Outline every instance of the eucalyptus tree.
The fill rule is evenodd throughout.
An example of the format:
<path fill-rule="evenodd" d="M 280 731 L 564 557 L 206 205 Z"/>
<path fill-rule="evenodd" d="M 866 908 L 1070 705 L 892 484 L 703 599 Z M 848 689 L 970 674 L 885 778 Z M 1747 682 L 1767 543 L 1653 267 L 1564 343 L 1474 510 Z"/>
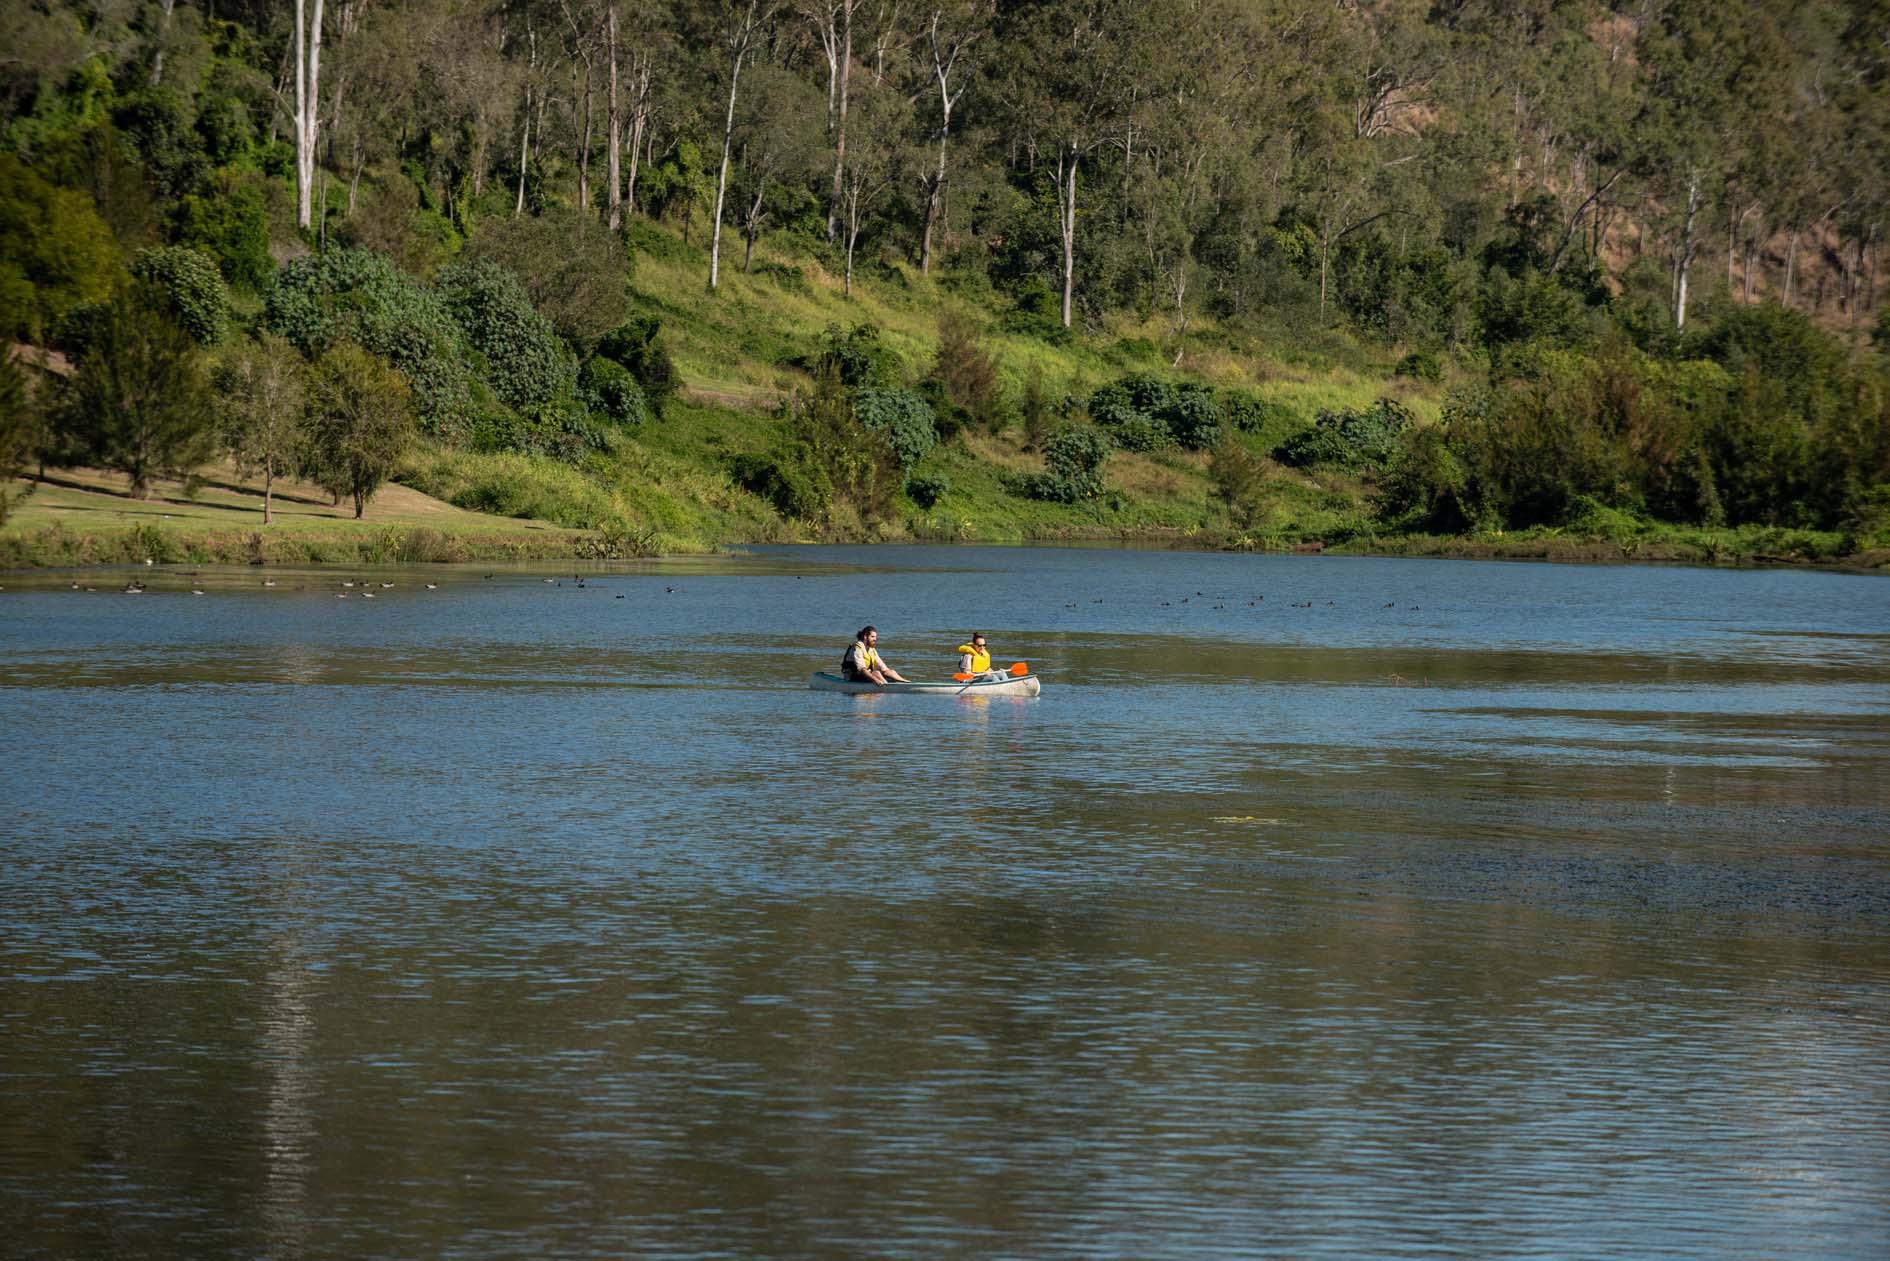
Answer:
<path fill-rule="evenodd" d="M 1032 160 L 1048 149 L 1054 174 L 1061 281 L 1060 316 L 1063 327 L 1071 326 L 1076 268 L 1076 234 L 1080 171 L 1085 160 L 1117 132 L 1133 94 L 1133 30 L 1142 7 L 1125 0 L 1041 0 L 1006 12 L 1000 32 L 1010 54 L 1000 66 L 997 87 L 1012 138 L 1023 145 Z"/>
<path fill-rule="evenodd" d="M 319 120 L 319 82 L 324 0 L 313 0 L 312 14 L 307 0 L 295 0 L 294 25 L 292 40 L 295 91 L 294 102 L 295 167 L 298 226 L 305 230 L 313 224 L 312 204 Z"/>
<path fill-rule="evenodd" d="M 819 105 L 817 90 L 790 71 L 765 63 L 752 67 L 737 118 L 736 139 L 739 158 L 732 186 L 741 199 L 736 209 L 744 241 L 743 272 L 751 270 L 754 245 L 770 215 L 771 203 L 778 204 L 790 188 L 803 187 L 821 165 L 822 138 L 818 127 Z"/>
<path fill-rule="evenodd" d="M 846 150 L 853 40 L 854 16 L 865 0 L 800 0 L 798 10 L 813 30 L 827 67 L 827 127 L 834 151 L 826 231 L 828 244 L 833 243 L 838 228 Z"/>
<path fill-rule="evenodd" d="M 995 15 L 995 0 L 951 0 L 931 5 L 919 56 L 929 66 L 931 82 L 936 88 L 939 109 L 937 165 L 923 177 L 924 204 L 920 240 L 920 271 L 929 275 L 935 231 L 944 213 L 948 170 L 948 150 L 954 110 L 972 78 L 972 51 L 975 44 L 989 34 Z"/>
<path fill-rule="evenodd" d="M 907 113 L 904 99 L 890 88 L 867 88 L 857 97 L 855 140 L 843 171 L 841 213 L 844 259 L 843 292 L 850 298 L 856 251 L 866 216 L 897 181 L 906 156 L 903 150 Z"/>
<path fill-rule="evenodd" d="M 264 477 L 263 524 L 272 522 L 273 481 L 280 472 L 298 465 L 305 443 L 306 366 L 298 352 L 284 338 L 265 332 L 255 340 L 241 339 L 224 357 L 213 372 L 224 442 L 240 470 L 258 472 Z"/>
<path fill-rule="evenodd" d="M 708 6 L 713 20 L 712 29 L 719 50 L 726 59 L 727 89 L 721 156 L 715 191 L 711 238 L 709 290 L 716 290 L 719 280 L 720 241 L 734 135 L 740 75 L 743 64 L 753 50 L 758 36 L 781 8 L 783 0 L 711 0 Z"/>

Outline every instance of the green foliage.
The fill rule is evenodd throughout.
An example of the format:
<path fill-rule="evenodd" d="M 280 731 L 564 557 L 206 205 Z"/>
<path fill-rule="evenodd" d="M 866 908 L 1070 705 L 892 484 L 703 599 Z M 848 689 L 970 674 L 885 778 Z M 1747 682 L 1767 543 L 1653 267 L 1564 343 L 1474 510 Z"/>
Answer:
<path fill-rule="evenodd" d="M 538 215 L 494 217 L 481 222 L 467 245 L 467 256 L 497 264 L 516 277 L 531 305 L 545 316 L 566 340 L 582 351 L 622 323 L 628 314 L 630 256 L 617 236 L 604 227 L 596 216 L 550 210 Z"/>
<path fill-rule="evenodd" d="M 1097 429 L 1086 427 L 1069 427 L 1056 432 L 1044 444 L 1045 471 L 1040 474 L 1021 474 L 1008 479 L 1008 488 L 1024 497 L 1063 503 L 1074 503 L 1099 497 L 1106 488 L 1100 470 L 1108 454 L 1109 440 Z"/>
<path fill-rule="evenodd" d="M 307 355 L 316 355 L 343 339 L 383 357 L 403 374 L 411 390 L 414 409 L 430 432 L 439 436 L 466 435 L 474 417 L 473 372 L 466 337 L 439 295 L 397 269 L 387 257 L 364 250 L 344 249 L 285 262 L 264 294 L 263 329 L 284 336 Z"/>
<path fill-rule="evenodd" d="M 157 476 L 186 476 L 213 456 L 216 445 L 205 368 L 195 340 L 170 313 L 168 295 L 149 282 L 138 282 L 92 312 L 86 323 L 85 347 L 63 399 L 64 427 L 81 452 L 104 466 L 126 473 L 134 496 L 145 497 Z"/>
<path fill-rule="evenodd" d="M 75 307 L 106 300 L 122 274 L 111 233 L 85 194 L 52 186 L 12 154 L 0 153 L 0 316 L 9 337 L 34 342 L 43 341 Z"/>
<path fill-rule="evenodd" d="M 181 246 L 170 246 L 141 251 L 132 262 L 131 273 L 141 280 L 150 282 L 166 295 L 171 313 L 200 344 L 211 345 L 223 340 L 230 318 L 229 295 L 214 260 L 201 251 Z"/>
<path fill-rule="evenodd" d="M 257 340 L 242 339 L 226 351 L 213 373 L 223 443 L 240 471 L 261 473 L 269 480 L 302 462 L 307 434 L 304 426 L 307 397 L 307 372 L 305 363 L 286 340 L 264 332 Z M 270 510 L 265 502 L 265 521 Z"/>
<path fill-rule="evenodd" d="M 861 425 L 882 437 L 902 473 L 907 472 L 931 451 L 938 439 L 933 410 L 923 397 L 910 390 L 872 387 L 862 387 L 853 393 L 854 414 Z"/>
<path fill-rule="evenodd" d="M 10 481 L 25 472 L 30 462 L 43 445 L 46 437 L 38 400 L 29 386 L 24 371 L 9 349 L 0 349 L 0 525 L 4 525 L 16 501 L 28 491 L 16 491 Z"/>
<path fill-rule="evenodd" d="M 1180 446 L 1189 450 L 1205 450 L 1214 447 L 1220 440 L 1225 422 L 1224 413 L 1210 388 L 1194 383 L 1185 383 L 1173 390 L 1172 399 L 1162 417 L 1168 430 Z"/>
<path fill-rule="evenodd" d="M 270 253 L 267 213 L 261 179 L 225 171 L 211 176 L 179 199 L 170 217 L 177 243 L 202 249 L 212 256 L 228 282 L 245 291 L 261 291 L 273 277 L 275 265 Z"/>
<path fill-rule="evenodd" d="M 896 379 L 897 358 L 883 342 L 879 330 L 870 324 L 860 324 L 844 332 L 838 324 L 828 324 L 812 369 L 816 375 L 832 374 L 842 386 L 851 389 L 892 384 Z"/>
<path fill-rule="evenodd" d="M 408 389 L 402 377 L 374 354 L 346 341 L 334 344 L 314 362 L 310 385 L 309 471 L 317 483 L 335 495 L 353 497 L 356 519 L 363 518 L 367 501 L 396 466 L 413 434 Z"/>
<path fill-rule="evenodd" d="M 1252 436 L 1260 449 L 1272 450 L 1294 434 L 1307 427 L 1310 422 L 1297 408 L 1283 400 L 1259 397 L 1247 391 L 1229 390 L 1222 395 L 1223 412 L 1230 424 L 1240 432 Z"/>
<path fill-rule="evenodd" d="M 1223 434 L 1210 459 L 1209 476 L 1215 497 L 1223 503 L 1232 522 L 1242 529 L 1250 528 L 1262 513 L 1264 492 L 1268 479 L 1267 464 L 1238 439 Z"/>
<path fill-rule="evenodd" d="M 1436 355 L 1426 351 L 1413 351 L 1403 356 L 1394 367 L 1394 376 L 1407 378 L 1429 383 L 1439 382 L 1442 377 L 1442 367 Z"/>
<path fill-rule="evenodd" d="M 441 270 L 435 283 L 447 310 L 474 349 L 485 359 L 484 377 L 501 399 L 521 412 L 571 394 L 576 384 L 576 363 L 548 319 L 536 311 L 514 274 L 493 262 L 476 260 L 452 264 Z"/>
<path fill-rule="evenodd" d="M 1289 439 L 1274 450 L 1274 459 L 1300 469 L 1324 464 L 1360 470 L 1382 470 L 1396 454 L 1401 436 L 1411 423 L 1410 412 L 1394 400 L 1382 399 L 1366 410 L 1324 410 L 1316 417 L 1314 425 Z"/>
<path fill-rule="evenodd" d="M 787 443 L 758 454 L 737 454 L 729 459 L 729 472 L 734 483 L 764 500 L 786 519 L 814 522 L 827 515 L 833 502 L 833 488 L 830 480 L 818 466 L 813 454 L 804 444 Z"/>
<path fill-rule="evenodd" d="M 656 419 L 661 419 L 668 402 L 680 387 L 680 376 L 672 359 L 659 338 L 661 323 L 655 316 L 638 316 L 613 330 L 598 341 L 594 355 L 616 362 L 631 373 L 645 397 L 649 410 Z"/>
<path fill-rule="evenodd" d="M 928 510 L 934 507 L 946 497 L 950 490 L 950 480 L 942 474 L 917 474 L 908 476 L 905 483 L 905 492 L 919 508 Z"/>
<path fill-rule="evenodd" d="M 945 401 L 970 424 L 993 429 L 1002 418 L 1002 401 L 998 385 L 998 363 L 983 346 L 976 326 L 969 319 L 949 308 L 938 320 L 939 343 L 933 361 L 931 375 L 940 382 Z"/>
<path fill-rule="evenodd" d="M 638 427 L 650 419 L 650 409 L 640 386 L 628 370 L 616 361 L 599 355 L 595 355 L 586 361 L 578 377 L 578 390 L 583 403 L 596 415 L 609 423 L 628 428 Z"/>

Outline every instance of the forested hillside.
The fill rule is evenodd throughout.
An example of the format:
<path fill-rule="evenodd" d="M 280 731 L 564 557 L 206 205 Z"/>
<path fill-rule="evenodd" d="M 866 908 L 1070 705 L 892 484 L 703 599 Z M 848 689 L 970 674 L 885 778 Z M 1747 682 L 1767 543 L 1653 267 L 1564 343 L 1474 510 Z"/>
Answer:
<path fill-rule="evenodd" d="M 16 349 L 0 367 L 0 522 L 49 467 L 115 468 L 133 495 L 219 460 L 260 479 L 299 475 L 364 511 L 389 477 L 467 506 L 599 531 L 619 550 L 771 537 L 1014 537 L 1180 530 L 1241 547 L 1501 538 L 1522 530 L 1627 539 L 1670 528 L 1760 551 L 1855 555 L 1890 546 L 1890 332 L 1879 275 L 1890 192 L 1890 5 L 1881 0 L 1166 0 L 0 0 L 0 316 Z"/>

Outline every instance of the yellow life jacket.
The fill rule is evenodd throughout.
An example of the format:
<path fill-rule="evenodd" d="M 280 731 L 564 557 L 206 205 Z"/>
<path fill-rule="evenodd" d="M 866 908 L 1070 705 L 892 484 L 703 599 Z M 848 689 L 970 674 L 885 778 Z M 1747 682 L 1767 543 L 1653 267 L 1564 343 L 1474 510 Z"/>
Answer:
<path fill-rule="evenodd" d="M 853 647 L 859 649 L 858 668 L 862 672 L 881 668 L 877 652 L 860 641 L 855 641 Z M 852 654 L 850 649 L 845 658 L 850 659 Z"/>
<path fill-rule="evenodd" d="M 981 673 L 987 671 L 991 668 L 991 658 L 987 649 L 980 649 L 969 643 L 958 645 L 957 652 L 962 655 L 967 655 L 971 658 L 969 672 L 974 673 Z"/>

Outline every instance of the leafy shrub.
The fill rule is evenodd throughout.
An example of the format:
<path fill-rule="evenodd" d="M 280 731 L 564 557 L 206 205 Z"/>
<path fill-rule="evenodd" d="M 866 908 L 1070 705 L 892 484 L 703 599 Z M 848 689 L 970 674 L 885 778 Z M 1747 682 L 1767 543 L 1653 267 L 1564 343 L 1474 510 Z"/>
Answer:
<path fill-rule="evenodd" d="M 578 388 L 581 399 L 592 412 L 613 424 L 625 427 L 636 427 L 649 419 L 649 407 L 641 388 L 628 370 L 614 360 L 595 355 L 586 361 L 578 376 Z"/>
<path fill-rule="evenodd" d="M 887 385 L 895 379 L 896 357 L 882 342 L 878 328 L 866 323 L 844 332 L 838 324 L 829 324 L 824 332 L 820 349 L 813 368 L 816 375 L 832 373 L 842 386 L 850 389 L 871 385 Z"/>
<path fill-rule="evenodd" d="M 1307 425 L 1307 420 L 1296 407 L 1282 400 L 1259 397 L 1246 391 L 1230 390 L 1223 395 L 1223 411 L 1229 422 L 1240 432 L 1255 436 L 1262 448 L 1270 450 Z"/>
<path fill-rule="evenodd" d="M 188 247 L 171 246 L 143 250 L 135 257 L 131 270 L 139 279 L 151 282 L 166 295 L 170 309 L 180 323 L 200 344 L 209 345 L 220 341 L 227 329 L 230 313 L 228 293 L 214 261 L 205 253 Z"/>
<path fill-rule="evenodd" d="M 902 471 L 908 470 L 932 450 L 938 441 L 933 410 L 923 397 L 911 390 L 865 387 L 854 392 L 854 415 L 863 426 L 881 435 Z"/>
<path fill-rule="evenodd" d="M 802 447 L 792 445 L 759 454 L 737 454 L 729 460 L 730 474 L 735 483 L 766 501 L 784 517 L 810 521 L 819 519 L 827 513 L 833 500 L 832 484 L 815 465 L 810 453 Z"/>
<path fill-rule="evenodd" d="M 1148 453 L 1174 446 L 1174 437 L 1163 423 L 1138 411 L 1130 411 L 1125 415 L 1106 426 L 1106 431 L 1111 442 L 1122 451 Z"/>
<path fill-rule="evenodd" d="M 1171 402 L 1162 417 L 1168 430 L 1179 445 L 1188 450 L 1203 450 L 1211 448 L 1219 441 L 1224 424 L 1224 414 L 1212 391 L 1207 387 L 1196 384 L 1184 384 L 1174 389 Z"/>
<path fill-rule="evenodd" d="M 483 219 L 467 246 L 467 257 L 499 264 L 515 278 L 530 305 L 545 316 L 563 337 L 582 350 L 623 322 L 628 313 L 628 256 L 621 241 L 593 215 L 549 210 L 539 215 L 490 217 Z"/>
<path fill-rule="evenodd" d="M 535 310 L 516 277 L 503 267 L 484 260 L 451 264 L 439 273 L 437 284 L 447 309 L 472 346 L 485 357 L 485 377 L 502 400 L 520 410 L 537 407 L 573 391 L 577 366 L 549 320 Z"/>
<path fill-rule="evenodd" d="M 1402 357 L 1394 367 L 1393 375 L 1431 383 L 1440 382 L 1442 375 L 1441 363 L 1436 355 L 1426 351 L 1413 351 Z"/>
<path fill-rule="evenodd" d="M 1073 503 L 1099 497 L 1105 489 L 1100 469 L 1108 454 L 1109 442 L 1098 430 L 1084 427 L 1072 427 L 1058 431 L 1044 443 L 1045 472 L 1015 475 L 1004 480 L 1007 488 L 1026 497 L 1055 502 Z"/>
<path fill-rule="evenodd" d="M 938 474 L 921 474 L 907 477 L 904 490 L 917 506 L 923 509 L 929 509 L 935 506 L 950 492 L 950 482 L 945 476 Z"/>
<path fill-rule="evenodd" d="M 1002 416 L 997 360 L 982 346 L 977 327 L 968 319 L 954 311 L 947 311 L 938 320 L 939 342 L 932 366 L 932 375 L 941 382 L 946 400 L 974 423 L 988 427 L 994 426 Z"/>
<path fill-rule="evenodd" d="M 652 417 L 660 420 L 668 401 L 680 387 L 680 378 L 673 361 L 659 339 L 660 321 L 654 316 L 637 316 L 608 333 L 598 341 L 594 354 L 618 363 L 630 372 L 643 392 Z"/>
<path fill-rule="evenodd" d="M 787 292 L 805 295 L 813 291 L 804 271 L 797 267 L 766 261 L 752 263 L 748 274 L 768 281 Z"/>
<path fill-rule="evenodd" d="M 473 375 L 465 336 L 439 295 L 400 271 L 384 256 L 369 251 L 344 249 L 290 260 L 280 269 L 264 294 L 263 328 L 286 338 L 307 354 L 318 354 L 339 339 L 350 340 L 389 360 L 409 382 L 416 412 L 435 435 L 466 433 L 474 420 Z"/>
<path fill-rule="evenodd" d="M 122 273 L 113 235 L 86 194 L 53 187 L 12 154 L 0 153 L 0 324 L 8 335 L 30 341 L 42 341 L 74 308 L 106 300 Z"/>
<path fill-rule="evenodd" d="M 179 200 L 170 217 L 177 242 L 198 247 L 213 257 L 226 279 L 244 291 L 260 291 L 270 280 L 276 266 L 269 250 L 269 229 L 263 188 L 257 176 L 224 171 L 205 179 Z"/>
<path fill-rule="evenodd" d="M 1275 449 L 1273 457 L 1291 466 L 1303 468 L 1325 463 L 1356 469 L 1382 470 L 1397 452 L 1400 436 L 1412 421 L 1408 410 L 1393 400 L 1383 398 L 1365 410 L 1321 410 L 1312 427 L 1292 437 Z"/>

